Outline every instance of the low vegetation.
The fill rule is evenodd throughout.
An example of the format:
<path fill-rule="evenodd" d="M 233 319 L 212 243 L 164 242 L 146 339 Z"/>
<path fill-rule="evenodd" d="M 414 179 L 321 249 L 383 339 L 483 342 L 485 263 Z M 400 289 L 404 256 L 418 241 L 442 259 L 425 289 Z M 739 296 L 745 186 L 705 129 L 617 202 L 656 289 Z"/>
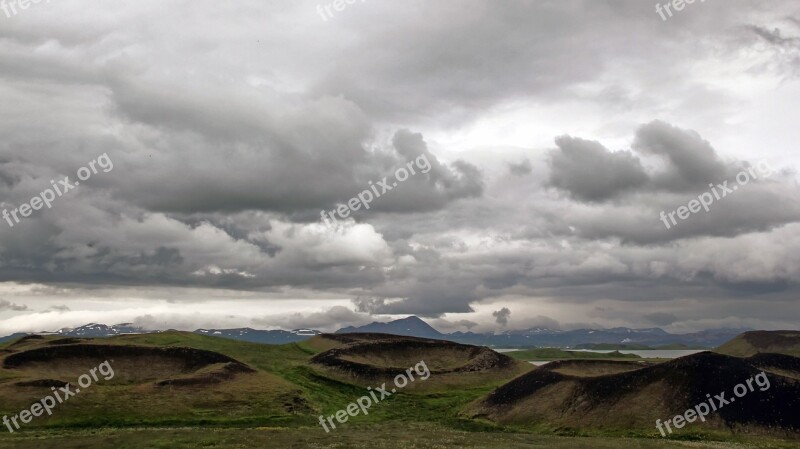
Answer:
<path fill-rule="evenodd" d="M 14 433 L 0 434 L 0 448 L 129 448 L 249 447 L 520 448 L 546 447 L 629 448 L 751 448 L 754 440 L 715 427 L 706 432 L 691 432 L 691 438 L 709 442 L 685 443 L 655 439 L 655 431 L 626 421 L 634 412 L 650 418 L 658 410 L 659 390 L 643 390 L 632 400 L 614 403 L 612 398 L 637 385 L 638 371 L 662 366 L 627 355 L 610 355 L 546 349 L 499 354 L 484 348 L 441 341 L 382 335 L 323 335 L 298 344 L 262 345 L 181 332 L 117 336 L 104 339 L 75 339 L 28 337 L 1 345 L 0 415 L 13 416 L 50 392 L 50 386 L 76 381 L 77 376 L 108 358 L 117 373 L 112 382 L 99 382 L 61 406 L 51 417 L 41 416 Z M 318 415 L 333 413 L 366 393 L 366 387 L 378 385 L 397 369 L 398 373 L 424 359 L 432 373 L 429 379 L 394 395 L 370 409 L 370 413 L 352 418 L 333 434 L 326 434 L 318 423 Z M 587 396 L 594 422 L 573 415 L 565 420 L 547 414 L 567 404 L 578 403 L 565 386 L 570 383 L 593 388 Z M 796 358 L 761 356 L 746 363 L 782 376 L 797 375 Z M 760 443 L 777 448 L 791 447 L 783 435 L 760 434 Z M 557 389 L 542 397 L 527 390 L 531 378 Z M 542 369 L 525 362 L 528 357 L 559 360 Z M 663 364 L 664 379 L 692 370 Z M 548 406 L 543 413 L 530 406 L 530 397 Z M 489 397 L 506 397 L 495 406 L 486 402 Z M 789 397 L 797 397 L 796 391 L 777 389 Z M 702 368 L 707 376 L 715 364 Z M 372 373 L 367 377 L 354 375 L 359 372 Z M 512 407 L 511 415 L 501 407 Z"/>
<path fill-rule="evenodd" d="M 796 380 L 800 374 L 800 359 L 778 354 L 763 354 L 748 358 L 740 358 L 704 352 L 662 363 L 639 366 L 629 364 L 627 370 L 617 361 L 617 372 L 607 372 L 610 366 L 608 361 L 572 360 L 569 364 L 553 363 L 519 377 L 497 389 L 469 407 L 466 417 L 487 419 L 497 423 L 527 428 L 548 427 L 580 428 L 589 432 L 601 430 L 607 433 L 653 435 L 655 420 L 671 418 L 707 400 L 708 396 L 724 392 L 731 398 L 736 385 L 744 382 L 763 370 L 768 372 L 769 386 L 736 399 L 719 411 L 709 416 L 707 421 L 689 426 L 675 436 L 682 436 L 731 431 L 768 435 L 795 434 L 800 430 L 800 416 L 793 411 L 800 403 L 800 384 Z M 589 375 L 563 371 L 565 366 L 577 372 L 582 364 L 588 369 L 597 364 L 604 366 L 600 375 Z"/>

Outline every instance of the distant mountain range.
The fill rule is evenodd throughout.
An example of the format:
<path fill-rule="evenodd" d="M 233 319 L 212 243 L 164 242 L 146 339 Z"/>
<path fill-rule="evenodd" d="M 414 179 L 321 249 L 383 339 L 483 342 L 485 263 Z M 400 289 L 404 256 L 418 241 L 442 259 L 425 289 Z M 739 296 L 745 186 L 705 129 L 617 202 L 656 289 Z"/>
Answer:
<path fill-rule="evenodd" d="M 30 334 L 26 333 L 15 333 L 7 336 L 1 337 L 0 338 L 0 343 L 3 343 L 7 341 L 14 340 L 18 338 L 23 337 Z"/>
<path fill-rule="evenodd" d="M 301 341 L 305 340 L 314 336 L 322 334 L 320 331 L 308 329 L 298 329 L 290 331 L 276 330 L 258 330 L 250 328 L 240 328 L 238 329 L 197 329 L 195 333 L 256 343 L 271 344 L 283 344 Z"/>
<path fill-rule="evenodd" d="M 150 332 L 135 326 L 131 323 L 125 323 L 109 326 L 102 324 L 91 323 L 75 328 L 64 328 L 54 332 L 38 332 L 35 334 L 44 335 L 50 335 L 74 337 L 107 337 L 116 335 L 148 333 Z M 32 333 L 17 333 L 4 337 L 0 337 L 0 343 L 6 341 L 29 335 Z"/>
<path fill-rule="evenodd" d="M 416 316 L 384 323 L 375 322 L 365 326 L 343 328 L 335 333 L 368 333 L 373 332 L 451 340 L 459 343 L 498 347 L 572 347 L 589 344 L 625 344 L 650 346 L 681 345 L 710 348 L 717 347 L 748 329 L 726 329 L 708 330 L 686 334 L 671 334 L 659 328 L 633 329 L 623 327 L 608 329 L 581 329 L 564 331 L 538 327 L 522 330 L 512 330 L 499 333 L 484 333 L 458 332 L 447 334 L 441 333 Z"/>
<path fill-rule="evenodd" d="M 721 345 L 748 329 L 717 329 L 685 334 L 671 334 L 659 328 L 637 329 L 628 328 L 559 330 L 537 327 L 524 330 L 512 330 L 499 333 L 477 333 L 469 332 L 441 333 L 416 316 L 383 323 L 377 321 L 364 326 L 342 328 L 335 333 L 380 333 L 448 340 L 460 343 L 494 347 L 572 347 L 597 344 L 659 346 L 668 345 L 684 345 L 694 347 L 714 348 Z M 233 329 L 197 329 L 194 333 L 256 343 L 281 344 L 302 341 L 322 333 L 314 329 L 278 330 L 260 330 L 249 328 Z M 118 335 L 159 332 L 145 330 L 130 323 L 126 323 L 110 326 L 92 323 L 76 328 L 65 328 L 55 332 L 43 332 L 39 334 L 75 337 L 105 337 Z M 29 334 L 19 333 L 0 338 L 0 342 Z"/>
<path fill-rule="evenodd" d="M 278 330 L 259 330 L 248 328 L 239 328 L 237 329 L 199 329 L 194 331 L 195 333 L 257 343 L 272 344 L 282 344 L 302 341 L 323 332 L 309 329 L 298 329 L 290 331 Z M 162 331 L 150 331 L 129 323 L 125 323 L 109 326 L 102 324 L 92 323 L 75 328 L 64 328 L 54 332 L 40 332 L 39 335 L 56 335 L 68 337 L 107 337 L 128 334 L 158 333 Z M 24 333 L 18 333 L 11 336 L 0 338 L 0 342 L 28 335 Z"/>
<path fill-rule="evenodd" d="M 52 334 L 74 337 L 104 337 L 118 335 L 131 334 L 148 333 L 143 328 L 135 326 L 131 323 L 125 323 L 109 326 L 102 324 L 92 323 L 76 328 L 64 328 Z"/>

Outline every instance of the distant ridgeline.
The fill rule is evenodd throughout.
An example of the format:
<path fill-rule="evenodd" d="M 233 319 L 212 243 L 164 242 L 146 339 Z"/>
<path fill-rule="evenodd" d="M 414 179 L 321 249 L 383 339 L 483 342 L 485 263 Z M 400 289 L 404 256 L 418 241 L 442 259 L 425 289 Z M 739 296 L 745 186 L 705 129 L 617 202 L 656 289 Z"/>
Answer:
<path fill-rule="evenodd" d="M 479 333 L 467 332 L 441 333 L 416 316 L 383 323 L 377 321 L 364 326 L 342 328 L 335 333 L 380 333 L 447 340 L 465 344 L 495 347 L 550 347 L 611 350 L 636 349 L 705 349 L 717 347 L 747 330 L 731 329 L 708 330 L 686 334 L 671 334 L 659 328 L 641 329 L 618 328 L 608 329 L 594 329 L 558 330 L 537 327 L 523 330 L 512 330 L 501 333 Z M 195 333 L 244 341 L 269 344 L 283 344 L 303 341 L 323 333 L 314 329 L 276 330 L 261 330 L 249 328 L 232 329 L 197 329 Z M 104 337 L 117 335 L 161 332 L 146 330 L 128 323 L 110 326 L 92 323 L 76 328 L 66 328 L 53 333 L 40 333 L 76 337 Z M 0 339 L 1 342 L 28 334 L 16 334 Z"/>

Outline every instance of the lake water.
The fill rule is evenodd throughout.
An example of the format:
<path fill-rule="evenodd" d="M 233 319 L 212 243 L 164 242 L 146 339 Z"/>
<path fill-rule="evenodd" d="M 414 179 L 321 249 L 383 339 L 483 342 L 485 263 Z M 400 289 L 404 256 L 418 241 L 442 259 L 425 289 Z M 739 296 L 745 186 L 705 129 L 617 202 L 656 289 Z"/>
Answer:
<path fill-rule="evenodd" d="M 673 359 L 705 351 L 706 350 L 621 350 L 618 352 L 625 354 L 634 354 L 644 358 L 652 358 Z M 614 352 L 610 350 L 567 350 L 573 352 L 582 352 L 605 353 Z M 507 348 L 498 348 L 493 350 L 500 353 L 519 351 L 521 349 Z M 549 360 L 537 360 L 528 362 L 536 366 L 542 366 L 552 361 Z"/>
<path fill-rule="evenodd" d="M 656 358 L 673 359 L 705 351 L 707 350 L 621 350 L 618 352 L 625 354 L 634 354 L 644 358 Z M 563 349 L 572 352 L 582 352 L 605 353 L 614 352 L 610 350 L 590 350 L 582 349 L 578 350 L 568 349 Z M 518 351 L 522 349 L 512 348 L 493 348 L 493 350 L 499 353 L 504 353 Z"/>
<path fill-rule="evenodd" d="M 658 358 L 673 359 L 705 351 L 706 350 L 621 350 L 618 352 L 625 354 L 634 354 L 644 358 Z M 606 350 L 576 350 L 575 352 L 609 353 L 614 351 Z"/>

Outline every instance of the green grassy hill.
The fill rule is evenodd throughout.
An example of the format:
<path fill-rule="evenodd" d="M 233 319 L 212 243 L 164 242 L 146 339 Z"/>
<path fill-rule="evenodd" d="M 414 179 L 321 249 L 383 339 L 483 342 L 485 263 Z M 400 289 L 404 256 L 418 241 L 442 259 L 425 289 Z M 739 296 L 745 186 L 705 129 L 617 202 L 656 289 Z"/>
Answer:
<path fill-rule="evenodd" d="M 50 417 L 39 417 L 24 428 L 86 428 L 98 426 L 191 425 L 254 426 L 318 426 L 317 415 L 334 413 L 365 393 L 366 388 L 391 380 L 391 376 L 364 379 L 352 378 L 321 364 L 310 363 L 312 358 L 326 349 L 350 345 L 330 338 L 316 338 L 299 344 L 269 345 L 242 342 L 183 332 L 166 332 L 157 334 L 127 335 L 101 339 L 28 338 L 1 346 L 4 367 L 0 371 L 0 414 L 13 415 L 50 393 L 50 380 L 75 383 L 78 376 L 108 359 L 115 370 L 115 379 L 107 382 L 101 381 L 62 406 Z M 352 361 L 385 369 L 388 373 L 401 372 L 423 359 L 430 365 L 432 374 L 428 380 L 418 383 L 426 388 L 407 388 L 391 398 L 392 405 L 375 407 L 369 415 L 353 418 L 353 423 L 414 419 L 426 422 L 458 423 L 457 409 L 532 367 L 509 359 L 511 363 L 505 369 L 473 371 L 467 376 L 441 372 L 443 367 L 467 364 L 471 358 L 465 352 L 487 353 L 506 358 L 487 349 L 438 341 L 428 347 L 402 348 L 405 344 L 418 343 L 413 337 L 393 337 L 393 358 L 377 349 L 347 356 Z M 172 354 L 152 352 L 170 348 L 191 348 L 231 359 L 247 368 L 226 378 L 224 374 L 226 360 L 211 358 L 207 364 L 186 368 L 186 361 Z M 36 354 L 48 356 L 46 361 L 29 360 L 18 366 L 7 366 L 9 360 L 36 358 Z M 186 360 L 202 358 L 199 354 L 188 354 Z M 428 397 L 416 391 L 438 391 Z"/>
<path fill-rule="evenodd" d="M 675 435 L 692 437 L 733 431 L 757 435 L 797 434 L 800 429 L 800 416 L 793 412 L 800 402 L 800 358 L 776 354 L 763 354 L 748 358 L 740 358 L 707 352 L 703 352 L 662 363 L 650 364 L 588 360 L 575 360 L 552 363 L 515 379 L 470 406 L 466 413 L 467 417 L 488 419 L 497 423 L 531 429 L 550 428 L 572 428 L 587 432 L 599 431 L 621 434 L 658 435 L 653 423 L 658 419 L 669 419 L 707 400 L 708 395 L 725 392 L 730 399 L 736 385 L 751 379 L 763 369 L 767 372 L 769 383 L 766 389 L 759 388 L 734 400 L 723 409 L 709 415 L 706 422 L 689 426 Z"/>
<path fill-rule="evenodd" d="M 740 335 L 716 349 L 715 352 L 740 357 L 747 357 L 759 353 L 774 353 L 791 355 L 800 357 L 800 331 L 750 331 Z"/>
<path fill-rule="evenodd" d="M 312 411 L 304 390 L 286 378 L 282 371 L 304 364 L 309 354 L 294 346 L 268 346 L 236 342 L 188 333 L 169 332 L 160 334 L 122 336 L 105 339 L 81 340 L 63 344 L 57 338 L 29 339 L 6 345 L 0 377 L 0 414 L 14 415 L 34 402 L 50 394 L 50 381 L 77 384 L 77 377 L 106 360 L 110 360 L 115 376 L 111 381 L 101 380 L 58 407 L 52 416 L 39 417 L 24 427 L 78 427 L 177 424 L 247 424 L 298 421 L 298 410 Z M 248 368 L 226 379 L 215 381 L 221 371 L 224 376 L 228 357 Z M 191 348 L 197 351 L 180 356 L 180 351 L 168 351 L 177 348 Z M 200 363 L 209 354 L 222 358 L 212 358 L 206 363 Z M 20 358 L 28 359 L 15 366 L 7 366 Z M 198 362 L 196 367 L 187 367 L 187 362 Z M 36 360 L 37 354 L 46 356 L 45 360 Z M 42 386 L 20 386 L 38 383 Z M 186 385 L 187 378 L 195 382 Z"/>
<path fill-rule="evenodd" d="M 448 341 L 396 336 L 384 334 L 354 334 L 350 335 L 323 335 L 308 341 L 310 346 L 329 349 L 313 357 L 310 361 L 311 367 L 319 372 L 332 378 L 366 387 L 391 381 L 394 376 L 422 361 L 430 372 L 430 377 L 426 380 L 409 384 L 403 391 L 450 392 L 480 388 L 510 379 L 533 369 L 531 365 L 493 351 L 488 348 L 460 344 Z"/>
<path fill-rule="evenodd" d="M 50 386 L 69 382 L 108 359 L 116 374 L 110 381 L 101 380 L 55 409 L 52 416 L 39 416 L 15 433 L 0 432 L 0 449 L 81 448 L 259 448 L 313 447 L 322 448 L 542 448 L 614 448 L 618 447 L 661 448 L 722 448 L 714 443 L 683 443 L 674 441 L 636 440 L 634 447 L 600 428 L 587 433 L 568 426 L 538 426 L 520 430 L 516 425 L 467 416 L 464 411 L 496 389 L 539 370 L 529 364 L 484 348 L 434 340 L 381 335 L 320 336 L 298 344 L 264 345 L 182 332 L 167 332 L 155 334 L 125 335 L 101 339 L 67 339 L 55 337 L 29 337 L 0 345 L 0 415 L 13 416 L 50 393 Z M 369 414 L 354 417 L 329 435 L 319 425 L 318 416 L 334 414 L 367 393 L 366 388 L 390 380 L 393 372 L 402 371 L 424 359 L 432 375 L 417 388 L 408 387 L 370 408 Z M 634 371 L 639 363 L 633 358 L 627 361 L 569 360 L 552 364 L 552 371 L 564 376 L 591 377 Z M 726 443 L 725 448 L 753 448 L 749 439 L 736 437 L 742 444 Z M 780 439 L 770 440 L 775 448 L 792 447 Z M 764 360 L 781 370 L 782 361 Z M 711 437 L 730 439 L 728 434 Z M 361 376 L 363 370 L 374 375 Z"/>

